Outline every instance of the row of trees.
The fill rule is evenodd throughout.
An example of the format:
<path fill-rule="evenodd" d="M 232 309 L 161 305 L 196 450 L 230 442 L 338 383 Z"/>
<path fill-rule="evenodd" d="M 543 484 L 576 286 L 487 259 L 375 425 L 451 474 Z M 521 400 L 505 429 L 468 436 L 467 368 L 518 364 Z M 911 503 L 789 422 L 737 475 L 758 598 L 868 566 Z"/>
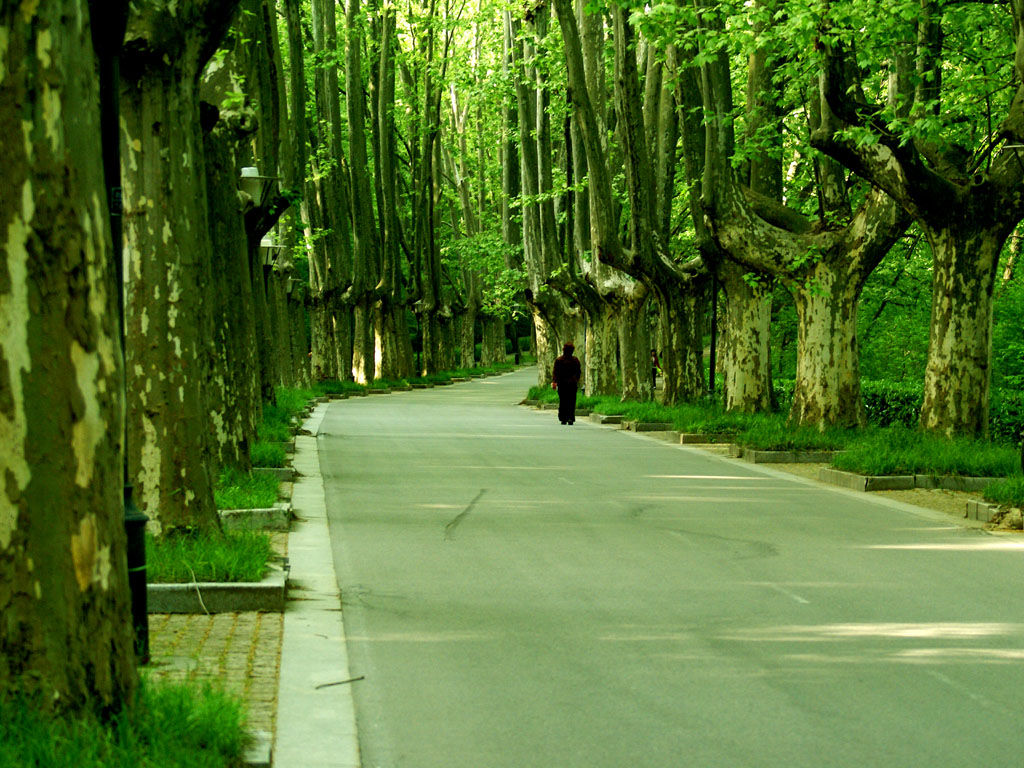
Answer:
<path fill-rule="evenodd" d="M 917 2 L 691 2 L 650 5 L 615 4 L 600 10 L 555 0 L 522 23 L 505 13 L 512 49 L 506 60 L 526 65 L 517 75 L 527 265 L 533 282 L 556 288 L 535 310 L 544 316 L 563 315 L 575 305 L 588 320 L 588 388 L 601 392 L 613 381 L 599 339 L 603 312 L 636 317 L 629 300 L 646 295 L 658 305 L 668 400 L 702 394 L 700 333 L 712 277 L 726 295 L 723 361 L 726 407 L 750 411 L 768 407 L 770 394 L 768 285 L 782 284 L 792 296 L 798 319 L 793 421 L 823 426 L 863 424 L 856 329 L 859 297 L 869 275 L 911 229 L 922 234 L 932 249 L 933 297 L 921 426 L 948 434 L 984 434 L 988 418 L 993 289 L 1003 247 L 1024 214 L 1021 208 L 1020 4 Z M 562 166 L 562 179 L 586 179 L 585 187 L 553 184 L 543 165 L 553 155 Z M 553 99 L 568 101 L 572 112 L 562 131 L 551 131 Z M 550 232 L 549 196 L 568 224 L 559 241 Z M 555 65 L 531 65 L 554 48 L 559 51 Z M 526 186 L 538 168 L 539 190 Z M 556 18 L 560 37 L 548 26 Z"/>
<path fill-rule="evenodd" d="M 373 0 L 149 0 L 103 4 L 103 24 L 90 23 L 91 4 L 77 0 L 4 5 L 0 22 L 5 270 L 0 277 L 0 412 L 5 490 L 0 500 L 0 689 L 23 688 L 73 707 L 90 697 L 114 707 L 134 686 L 125 598 L 122 469 L 157 533 L 216 527 L 212 482 L 222 465 L 246 466 L 262 405 L 276 387 L 324 379 L 398 378 L 474 360 L 477 338 L 484 363 L 504 356 L 506 325 L 521 300 L 531 314 L 541 383 L 565 337 L 584 337 L 587 391 L 648 397 L 647 350 L 660 349 L 668 403 L 704 394 L 704 334 L 713 295 L 724 293 L 722 360 L 726 407 L 752 412 L 771 406 L 771 291 L 781 284 L 797 310 L 793 420 L 822 426 L 862 424 L 856 314 L 865 281 L 909 231 L 924 236 L 932 251 L 932 306 L 921 424 L 946 434 L 986 432 L 993 296 L 1003 244 L 1023 216 L 1022 4 L 928 0 L 691 0 L 651 5 L 424 0 L 401 7 Z M 115 150 L 121 171 L 102 172 Z"/>

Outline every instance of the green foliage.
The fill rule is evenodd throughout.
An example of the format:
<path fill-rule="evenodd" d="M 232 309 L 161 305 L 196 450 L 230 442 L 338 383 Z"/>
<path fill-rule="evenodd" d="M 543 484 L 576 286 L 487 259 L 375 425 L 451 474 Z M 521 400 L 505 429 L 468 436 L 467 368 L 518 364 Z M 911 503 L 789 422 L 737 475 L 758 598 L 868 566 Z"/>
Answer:
<path fill-rule="evenodd" d="M 221 472 L 214 489 L 215 502 L 218 509 L 263 509 L 271 507 L 277 502 L 280 482 L 273 474 L 254 472 L 244 473 L 234 468 L 226 468 Z"/>
<path fill-rule="evenodd" d="M 1024 390 L 1024 282 L 1019 275 L 1024 274 L 1024 266 L 1017 266 L 1019 274 L 1015 282 L 1008 283 L 1003 291 L 998 294 L 994 314 L 993 341 L 993 383 L 1019 392 Z"/>
<path fill-rule="evenodd" d="M 272 444 L 262 440 L 258 440 L 252 445 L 250 453 L 253 467 L 266 467 L 277 468 L 285 466 L 286 458 L 286 453 L 283 447 L 276 444 Z"/>
<path fill-rule="evenodd" d="M 268 533 L 260 531 L 238 531 L 211 535 L 175 535 L 156 538 L 147 535 L 147 576 L 150 583 L 237 582 L 259 582 L 265 575 L 269 561 L 274 555 Z"/>
<path fill-rule="evenodd" d="M 1002 506 L 1024 507 L 1024 476 L 1019 475 L 995 482 L 984 488 L 983 497 L 986 501 Z"/>
<path fill-rule="evenodd" d="M 24 768 L 28 766 L 56 768 L 235 768 L 240 765 L 245 737 L 243 707 L 238 699 L 212 687 L 152 682 L 143 677 L 136 700 L 105 723 L 91 714 L 50 716 L 28 702 L 13 700 L 0 701 L 0 768 Z"/>
<path fill-rule="evenodd" d="M 870 475 L 891 475 L 924 474 L 1001 477 L 1013 474 L 1019 466 L 1019 456 L 1013 448 L 984 441 L 961 438 L 951 440 L 932 434 L 897 426 L 886 429 L 869 430 L 847 444 L 845 451 L 834 458 L 832 464 L 835 468 Z"/>

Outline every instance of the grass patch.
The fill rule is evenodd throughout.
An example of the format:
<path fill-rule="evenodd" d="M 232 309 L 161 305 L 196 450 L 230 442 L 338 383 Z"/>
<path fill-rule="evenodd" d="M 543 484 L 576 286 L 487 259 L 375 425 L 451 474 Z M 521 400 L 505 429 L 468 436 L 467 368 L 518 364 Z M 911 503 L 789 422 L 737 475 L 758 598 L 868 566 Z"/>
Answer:
<path fill-rule="evenodd" d="M 965 438 L 949 439 L 903 427 L 893 427 L 866 431 L 848 444 L 844 453 L 835 457 L 831 464 L 835 468 L 867 475 L 892 475 L 925 474 L 994 477 L 1010 476 L 1016 473 L 1020 457 L 1013 448 L 984 441 Z"/>
<path fill-rule="evenodd" d="M 753 450 L 804 451 L 839 450 L 844 448 L 857 432 L 849 430 L 833 428 L 822 431 L 812 426 L 793 427 L 787 424 L 783 417 L 762 416 L 749 419 L 746 427 L 736 435 L 736 443 Z"/>
<path fill-rule="evenodd" d="M 215 503 L 218 509 L 262 509 L 271 507 L 277 502 L 280 480 L 268 473 L 243 473 L 231 467 L 222 471 L 214 490 Z"/>
<path fill-rule="evenodd" d="M 143 679 L 134 703 L 104 723 L 93 715 L 73 716 L 50 716 L 22 701 L 0 701 L 0 768 L 23 768 L 27 766 L 45 766 L 49 768 L 131 768 L 159 766 L 163 768 L 234 768 L 241 765 L 244 742 L 244 709 L 239 699 L 211 687 L 153 682 Z"/>
<path fill-rule="evenodd" d="M 262 467 L 279 468 L 285 466 L 286 458 L 286 450 L 280 445 L 270 443 L 262 440 L 258 440 L 252 445 L 251 452 L 251 459 L 253 467 Z"/>
<path fill-rule="evenodd" d="M 317 390 L 325 394 L 348 394 L 365 391 L 366 387 L 357 383 L 349 381 L 326 380 L 319 382 L 316 386 Z"/>
<path fill-rule="evenodd" d="M 238 531 L 209 535 L 175 535 L 156 538 L 147 535 L 147 576 L 150 583 L 232 582 L 260 582 L 266 573 L 268 562 L 274 554 L 268 533 L 260 531 Z"/>
<path fill-rule="evenodd" d="M 1024 476 L 1019 475 L 994 482 L 984 489 L 983 496 L 986 501 L 1003 506 L 1024 507 Z"/>

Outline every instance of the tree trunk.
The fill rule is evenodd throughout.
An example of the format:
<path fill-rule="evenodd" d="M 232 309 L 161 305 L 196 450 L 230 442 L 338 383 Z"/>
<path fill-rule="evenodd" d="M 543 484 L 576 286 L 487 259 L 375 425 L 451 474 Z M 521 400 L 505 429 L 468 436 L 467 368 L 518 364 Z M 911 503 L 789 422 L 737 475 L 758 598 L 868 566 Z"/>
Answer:
<path fill-rule="evenodd" d="M 376 288 L 380 279 L 379 252 L 376 221 L 373 210 L 373 185 L 368 165 L 366 142 L 366 115 L 362 66 L 362 50 L 363 36 L 360 26 L 360 0 L 348 0 L 347 11 L 348 44 L 346 51 L 346 100 L 348 120 L 354 245 L 353 272 L 353 291 L 355 320 L 353 342 L 353 371 L 357 381 L 365 383 L 376 378 L 375 339 L 373 312 Z"/>
<path fill-rule="evenodd" d="M 589 320 L 586 332 L 584 391 L 587 396 L 619 394 L 620 390 L 616 352 L 619 344 L 618 333 L 620 324 L 619 313 L 612 301 L 602 301 L 596 303 L 595 309 L 587 313 Z"/>
<path fill-rule="evenodd" d="M 256 425 L 261 418 L 257 342 L 247 237 L 237 191 L 238 165 L 235 161 L 235 147 L 240 137 L 226 126 L 219 126 L 204 138 L 209 209 L 213 247 L 208 279 L 217 287 L 213 329 L 215 349 L 211 382 L 208 392 L 218 399 L 209 403 L 210 424 L 213 428 L 218 465 L 248 467 L 250 463 L 249 449 L 256 436 Z"/>
<path fill-rule="evenodd" d="M 481 354 L 481 365 L 486 367 L 498 363 L 503 363 L 507 360 L 505 341 L 505 326 L 501 319 L 485 315 L 481 319 L 482 331 Z"/>
<path fill-rule="evenodd" d="M 933 251 L 933 293 L 928 358 L 924 382 L 924 398 L 920 421 L 922 428 L 949 435 L 960 434 L 984 436 L 988 435 L 993 292 L 1000 250 L 1010 233 L 1004 223 L 990 229 L 974 229 L 966 226 L 926 232 Z"/>
<path fill-rule="evenodd" d="M 623 400 L 634 400 L 649 401 L 654 398 L 654 388 L 651 376 L 650 350 L 654 347 L 651 343 L 651 335 L 645 318 L 647 301 L 645 297 L 638 300 L 626 301 L 618 313 L 619 342 L 618 346 L 621 372 L 621 395 Z"/>
<path fill-rule="evenodd" d="M 747 269 L 726 260 L 718 267 L 719 279 L 727 300 L 723 332 L 720 338 L 719 351 L 724 377 L 724 402 L 726 410 L 753 413 L 768 411 L 771 406 L 769 343 L 770 339 L 771 298 L 770 291 L 760 285 L 752 285 L 742 278 Z"/>
<path fill-rule="evenodd" d="M 150 517 L 152 529 L 160 533 L 181 529 L 219 528 L 212 492 L 210 439 L 203 385 L 209 359 L 208 319 L 203 276 L 212 258 L 197 88 L 199 73 L 225 32 L 237 2 L 209 0 L 182 10 L 172 3 L 154 2 L 130 15 L 122 73 L 121 115 L 127 269 L 127 339 L 129 468 L 141 510 Z"/>
<path fill-rule="evenodd" d="M 857 305 L 861 287 L 856 280 L 848 280 L 843 272 L 821 262 L 805 281 L 791 287 L 797 312 L 798 324 L 796 375 L 790 421 L 797 424 L 848 427 L 863 426 L 866 420 L 861 397 L 857 334 Z"/>
<path fill-rule="evenodd" d="M 700 397 L 707 390 L 703 374 L 703 360 L 702 319 L 707 301 L 707 286 L 705 280 L 696 280 L 689 290 L 680 294 L 659 294 L 661 338 L 660 356 L 664 377 L 663 404 L 670 405 Z"/>
<path fill-rule="evenodd" d="M 123 379 L 112 249 L 102 162 L 96 62 L 84 3 L 57 1 L 30 6 L 6 4 L 0 14 L 0 119 L 5 193 L 0 196 L 0 216 L 6 230 L 0 273 L 0 428 L 3 439 L 0 548 L 0 697 L 24 695 L 42 709 L 115 711 L 131 700 L 136 683 L 122 520 Z"/>

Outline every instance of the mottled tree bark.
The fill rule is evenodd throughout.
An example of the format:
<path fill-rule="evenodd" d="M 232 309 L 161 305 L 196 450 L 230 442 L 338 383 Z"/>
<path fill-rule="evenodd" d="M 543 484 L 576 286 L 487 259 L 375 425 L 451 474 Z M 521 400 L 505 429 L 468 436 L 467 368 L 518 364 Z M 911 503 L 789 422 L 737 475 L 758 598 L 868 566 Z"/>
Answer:
<path fill-rule="evenodd" d="M 921 228 L 933 249 L 933 274 L 931 327 L 920 424 L 923 428 L 945 434 L 986 435 L 988 427 L 991 345 L 992 298 L 1001 247 L 1024 216 L 1024 169 L 1017 148 L 1024 140 L 1024 33 L 1024 6 L 1017 2 L 1010 4 L 1015 38 L 1014 79 L 1005 83 L 1017 91 L 999 127 L 1000 149 L 995 144 L 984 151 L 991 153 L 984 167 L 969 168 L 965 159 L 971 157 L 956 143 L 907 141 L 864 116 L 869 113 L 852 96 L 847 55 L 837 43 L 826 48 L 828 66 L 820 81 L 826 108 L 811 143 L 890 195 Z M 944 62 L 941 31 L 942 11 L 937 2 L 922 2 L 913 64 L 918 76 L 913 102 L 908 101 L 908 111 L 938 110 Z M 852 125 L 874 133 L 877 141 L 856 143 L 840 130 Z"/>
<path fill-rule="evenodd" d="M 136 683 L 122 516 L 123 456 L 123 384 L 112 246 L 101 157 L 97 70 L 86 4 L 57 0 L 41 4 L 5 4 L 0 14 L 0 141 L 4 176 L 0 207 L 4 246 L 0 275 L 0 577 L 0 696 L 27 696 L 38 708 L 112 711 L 130 700 Z"/>
<path fill-rule="evenodd" d="M 155 531 L 219 527 L 212 494 L 211 443 L 203 383 L 208 366 L 210 320 L 203 277 L 212 258 L 198 96 L 198 77 L 229 25 L 238 0 L 208 0 L 184 6 L 165 0 L 153 0 L 132 4 L 122 68 L 122 145 L 127 263 L 128 458 L 137 500 Z"/>

